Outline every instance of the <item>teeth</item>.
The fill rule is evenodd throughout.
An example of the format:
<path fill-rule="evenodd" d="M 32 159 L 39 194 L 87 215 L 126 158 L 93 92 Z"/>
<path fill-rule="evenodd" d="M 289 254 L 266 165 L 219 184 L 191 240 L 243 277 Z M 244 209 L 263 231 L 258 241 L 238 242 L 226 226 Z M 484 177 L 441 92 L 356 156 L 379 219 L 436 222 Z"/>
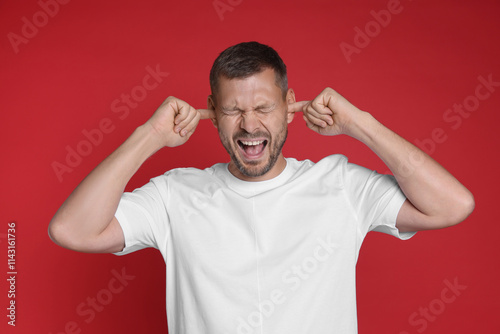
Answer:
<path fill-rule="evenodd" d="M 262 140 L 260 141 L 242 141 L 243 144 L 247 146 L 253 146 L 262 144 L 264 141 Z"/>

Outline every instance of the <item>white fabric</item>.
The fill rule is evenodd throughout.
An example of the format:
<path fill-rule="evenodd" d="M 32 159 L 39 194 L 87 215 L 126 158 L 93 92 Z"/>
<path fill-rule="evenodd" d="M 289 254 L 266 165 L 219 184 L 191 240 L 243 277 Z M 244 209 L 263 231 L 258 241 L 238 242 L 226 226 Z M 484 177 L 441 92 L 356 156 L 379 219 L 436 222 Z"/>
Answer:
<path fill-rule="evenodd" d="M 264 334 L 343 333 L 357 333 L 355 282 L 355 268 L 360 247 L 367 232 L 373 230 L 387 233 L 402 239 L 409 239 L 415 233 L 400 233 L 395 226 L 396 217 L 405 197 L 392 176 L 384 175 L 347 162 L 347 158 L 341 155 L 332 155 L 316 163 L 288 158 L 285 170 L 274 179 L 260 182 L 244 182 L 230 174 L 226 164 L 217 164 L 204 170 L 189 168 L 174 169 L 156 178 L 141 188 L 123 195 L 116 214 L 124 233 L 126 246 L 119 256 L 147 247 L 158 248 L 166 261 L 166 307 L 170 334 L 196 334 L 255 333 Z"/>

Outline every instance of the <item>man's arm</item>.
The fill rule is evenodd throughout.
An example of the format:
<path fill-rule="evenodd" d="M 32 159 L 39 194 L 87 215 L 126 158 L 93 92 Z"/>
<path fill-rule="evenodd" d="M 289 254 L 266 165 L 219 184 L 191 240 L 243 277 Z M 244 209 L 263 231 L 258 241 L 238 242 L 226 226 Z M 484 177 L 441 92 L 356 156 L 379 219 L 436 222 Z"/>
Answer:
<path fill-rule="evenodd" d="M 326 88 L 321 94 L 312 101 L 297 102 L 289 107 L 293 111 L 304 111 L 303 116 L 309 128 L 323 135 L 331 135 L 346 134 L 364 143 L 383 160 L 393 173 L 399 185 L 407 199 L 399 212 L 396 223 L 397 228 L 402 232 L 444 228 L 460 223 L 474 210 L 474 197 L 463 185 L 438 163 L 424 152 L 389 129 L 376 120 L 372 115 L 357 108 L 331 88 Z"/>
<path fill-rule="evenodd" d="M 125 245 L 122 229 L 114 216 L 125 187 L 130 179 L 146 159 L 165 146 L 170 147 L 179 146 L 186 142 L 193 133 L 200 119 L 206 111 L 197 111 L 186 103 L 170 96 L 164 102 L 144 125 L 138 127 L 124 143 L 93 170 L 78 186 L 66 200 L 56 213 L 49 225 L 49 235 L 56 244 L 69 249 L 84 252 L 97 252 L 101 253 L 121 251 Z"/>

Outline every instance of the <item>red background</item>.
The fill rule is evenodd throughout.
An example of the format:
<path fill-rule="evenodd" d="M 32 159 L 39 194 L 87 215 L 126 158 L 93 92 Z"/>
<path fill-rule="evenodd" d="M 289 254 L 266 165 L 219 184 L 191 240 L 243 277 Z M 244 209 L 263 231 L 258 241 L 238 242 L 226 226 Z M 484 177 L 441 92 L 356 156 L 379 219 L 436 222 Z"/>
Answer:
<path fill-rule="evenodd" d="M 421 232 L 406 243 L 380 233 L 368 234 L 358 261 L 358 313 L 360 333 L 498 333 L 499 291 L 497 189 L 500 86 L 469 115 L 451 123 L 443 118 L 447 109 L 475 94 L 479 75 L 500 82 L 500 3 L 496 1 L 462 1 L 402 0 L 390 22 L 377 31 L 371 11 L 387 10 L 388 1 L 309 1 L 220 0 L 228 6 L 226 11 L 218 14 L 213 1 L 117 1 L 75 0 L 59 6 L 58 12 L 44 18 L 38 1 L 7 1 L 0 3 L 1 58 L 1 179 L 0 246 L 2 277 L 7 277 L 7 222 L 17 221 L 16 328 L 7 325 L 8 288 L 3 278 L 0 285 L 1 333 L 166 333 L 164 263 L 159 253 L 149 249 L 123 257 L 72 252 L 55 246 L 47 236 L 47 224 L 62 202 L 87 174 L 155 111 L 158 105 L 170 94 L 203 109 L 209 92 L 208 75 L 213 60 L 224 48 L 242 41 L 257 40 L 275 47 L 287 64 L 290 84 L 299 99 L 312 99 L 328 85 L 410 141 L 426 140 L 425 150 L 446 167 L 475 194 L 476 210 L 463 224 L 444 230 Z M 171 168 L 183 166 L 205 167 L 228 159 L 211 124 L 203 121 L 190 141 L 182 147 L 161 151 L 147 161 L 126 187 L 129 191 Z M 284 155 L 316 161 L 332 153 L 348 154 L 350 161 L 384 172 L 388 169 L 363 145 L 347 137 L 323 137 L 308 130 L 299 116 L 291 124 Z M 138 93 L 148 66 L 158 67 L 169 75 L 121 120 L 111 104 L 123 94 Z M 108 119 L 113 130 L 102 137 L 71 170 L 57 177 L 53 167 L 54 162 L 66 165 L 67 146 L 75 150 L 86 138 L 82 131 L 96 129 L 103 119 Z M 103 297 L 115 271 L 123 270 L 134 278 L 90 320 L 76 311 L 88 298 Z M 369 43 L 347 59 L 339 47 L 342 42 L 355 46 L 355 27 L 364 30 L 367 24 L 372 29 Z M 443 303 L 441 295 L 447 280 L 465 286 L 451 303 Z M 26 21 L 33 23 L 34 15 L 39 30 L 17 45 L 8 39 L 22 35 Z M 421 308 L 433 308 L 432 319 L 419 315 Z M 432 131 L 441 132 L 437 138 L 432 137 Z"/>

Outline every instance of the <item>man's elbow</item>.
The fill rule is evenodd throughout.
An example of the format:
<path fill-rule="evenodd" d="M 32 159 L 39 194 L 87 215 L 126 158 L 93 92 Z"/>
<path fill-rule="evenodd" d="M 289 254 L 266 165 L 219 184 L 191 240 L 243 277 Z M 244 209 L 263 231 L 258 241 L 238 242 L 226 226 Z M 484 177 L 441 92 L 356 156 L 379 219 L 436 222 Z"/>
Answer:
<path fill-rule="evenodd" d="M 66 248 L 70 248 L 69 245 L 68 234 L 64 225 L 62 222 L 54 219 L 52 219 L 48 227 L 48 235 L 51 240 L 56 244 L 59 246 Z"/>
<path fill-rule="evenodd" d="M 446 219 L 446 227 L 453 226 L 465 221 L 468 216 L 474 211 L 475 205 L 475 201 L 474 196 L 469 191 L 456 200 L 456 204 L 453 207 L 453 211 L 448 215 L 448 219 Z"/>
<path fill-rule="evenodd" d="M 55 244 L 59 246 L 70 250 L 79 251 L 84 251 L 84 242 L 80 239 L 82 239 L 76 232 L 72 230 L 70 225 L 62 221 L 53 219 L 49 224 L 48 230 L 48 234 L 50 238 Z"/>
<path fill-rule="evenodd" d="M 464 219 L 468 217 L 474 211 L 475 207 L 475 200 L 473 194 L 469 192 L 465 205 L 467 209 L 466 210 L 466 215 Z"/>
<path fill-rule="evenodd" d="M 51 240 L 57 245 L 70 250 L 87 253 L 113 253 L 121 251 L 125 246 L 125 242 L 122 230 L 117 221 L 113 224 L 112 220 L 100 233 L 95 233 L 81 228 L 87 224 L 71 224 L 71 221 L 64 221 L 60 219 L 53 218 L 48 227 L 48 234 Z"/>

